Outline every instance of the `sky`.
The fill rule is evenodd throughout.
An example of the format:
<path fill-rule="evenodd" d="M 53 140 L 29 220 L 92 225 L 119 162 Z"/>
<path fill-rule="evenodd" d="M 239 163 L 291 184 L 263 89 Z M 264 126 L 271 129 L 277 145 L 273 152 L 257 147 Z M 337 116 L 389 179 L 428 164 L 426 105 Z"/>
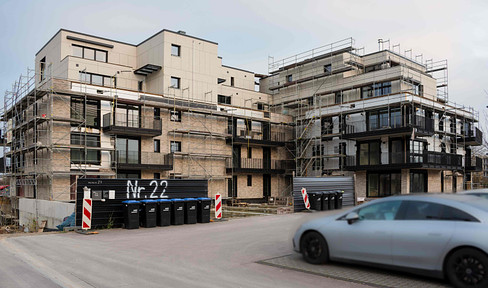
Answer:
<path fill-rule="evenodd" d="M 46 42 L 61 28 L 130 43 L 137 44 L 163 29 L 186 31 L 187 34 L 219 43 L 219 53 L 225 65 L 236 67 L 263 74 L 268 72 L 268 55 L 276 60 L 350 37 L 354 38 L 356 47 L 364 47 L 366 53 L 378 51 L 378 39 L 390 39 L 390 45 L 400 44 L 400 53 L 412 49 L 412 55 L 422 55 L 423 59 L 448 60 L 449 70 L 449 101 L 474 107 L 480 112 L 480 119 L 488 119 L 488 32 L 488 1 L 398 1 L 343 0 L 337 1 L 274 1 L 270 0 L 216 1 L 152 1 L 100 1 L 18 1 L 0 0 L 0 21 L 2 46 L 0 44 L 0 98 L 29 67 L 34 68 L 34 56 Z M 482 129 L 488 132 L 484 123 Z"/>

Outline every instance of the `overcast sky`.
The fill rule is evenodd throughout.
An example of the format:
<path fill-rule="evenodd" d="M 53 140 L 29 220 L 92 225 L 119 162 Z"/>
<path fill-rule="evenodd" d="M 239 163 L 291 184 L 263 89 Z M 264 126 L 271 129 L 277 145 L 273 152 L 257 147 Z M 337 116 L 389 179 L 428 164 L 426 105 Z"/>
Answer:
<path fill-rule="evenodd" d="M 255 1 L 250 0 L 238 1 L 153 1 L 149 0 L 139 1 L 18 1 L 0 0 L 0 25 L 2 32 L 0 78 L 1 96 L 12 87 L 12 83 L 29 67 L 33 69 L 35 53 L 61 28 L 67 29 L 130 43 L 137 44 L 162 29 L 183 30 L 190 35 L 214 41 L 219 43 L 219 55 L 223 57 L 223 64 L 262 73 L 267 73 L 268 56 L 273 56 L 277 59 L 289 56 L 349 37 L 355 38 L 357 47 L 365 47 L 366 53 L 378 50 L 377 38 L 390 39 L 391 44 L 400 44 L 400 50 L 413 49 L 413 55 L 423 54 L 423 59 L 448 60 L 449 70 L 449 99 L 453 101 L 477 107 L 482 118 L 486 115 L 488 80 L 488 1 L 346 1 L 271 1 L 267 0 Z"/>

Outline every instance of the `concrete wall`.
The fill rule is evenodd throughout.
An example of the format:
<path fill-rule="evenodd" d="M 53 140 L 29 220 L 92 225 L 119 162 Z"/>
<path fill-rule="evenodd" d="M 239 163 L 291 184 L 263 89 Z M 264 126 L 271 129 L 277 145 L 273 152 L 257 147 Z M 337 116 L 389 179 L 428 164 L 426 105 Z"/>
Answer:
<path fill-rule="evenodd" d="M 37 212 L 39 216 L 38 224 L 40 224 L 43 220 L 47 220 L 47 228 L 55 229 L 55 226 L 61 224 L 64 218 L 71 215 L 75 209 L 75 203 L 64 203 L 55 201 L 37 200 L 32 199 L 20 198 L 19 201 L 19 225 L 29 226 L 32 225 L 33 221 L 36 217 L 36 203 L 37 205 Z"/>

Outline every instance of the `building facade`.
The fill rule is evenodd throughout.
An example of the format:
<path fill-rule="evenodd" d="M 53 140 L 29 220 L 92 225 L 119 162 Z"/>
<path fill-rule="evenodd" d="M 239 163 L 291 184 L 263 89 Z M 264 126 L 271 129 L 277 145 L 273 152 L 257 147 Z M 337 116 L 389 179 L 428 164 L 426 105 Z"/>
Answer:
<path fill-rule="evenodd" d="M 271 111 L 293 116 L 296 129 L 296 174 L 303 176 L 354 175 L 356 196 L 372 198 L 404 193 L 421 192 L 454 192 L 460 190 L 472 171 L 480 171 L 480 159 L 471 154 L 471 146 L 482 145 L 482 132 L 475 126 L 478 120 L 474 109 L 448 102 L 447 61 L 435 62 L 431 60 L 422 63 L 385 48 L 377 52 L 365 55 L 355 48 L 353 39 L 347 39 L 281 60 L 269 62 L 269 75 L 261 80 L 260 92 L 272 94 Z"/>
<path fill-rule="evenodd" d="M 286 195 L 291 183 L 292 158 L 284 143 L 292 139 L 291 116 L 269 112 L 270 95 L 256 91 L 254 72 L 223 65 L 218 53 L 218 43 L 190 36 L 183 32 L 161 31 L 139 44 L 135 45 L 61 29 L 44 46 L 35 56 L 36 69 L 20 80 L 6 96 L 2 115 L 4 120 L 6 177 L 10 180 L 13 196 L 46 200 L 69 201 L 74 200 L 77 178 L 209 179 L 209 197 L 219 193 L 226 197 L 263 200 Z"/>

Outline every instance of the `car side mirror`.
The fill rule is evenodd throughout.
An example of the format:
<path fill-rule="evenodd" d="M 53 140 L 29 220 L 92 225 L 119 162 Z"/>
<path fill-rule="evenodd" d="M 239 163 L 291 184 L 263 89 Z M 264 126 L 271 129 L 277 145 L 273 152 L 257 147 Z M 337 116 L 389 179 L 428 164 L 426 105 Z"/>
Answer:
<path fill-rule="evenodd" d="M 359 216 L 356 212 L 352 212 L 348 214 L 347 214 L 345 219 L 346 219 L 349 225 L 352 224 L 358 220 L 359 220 Z"/>

